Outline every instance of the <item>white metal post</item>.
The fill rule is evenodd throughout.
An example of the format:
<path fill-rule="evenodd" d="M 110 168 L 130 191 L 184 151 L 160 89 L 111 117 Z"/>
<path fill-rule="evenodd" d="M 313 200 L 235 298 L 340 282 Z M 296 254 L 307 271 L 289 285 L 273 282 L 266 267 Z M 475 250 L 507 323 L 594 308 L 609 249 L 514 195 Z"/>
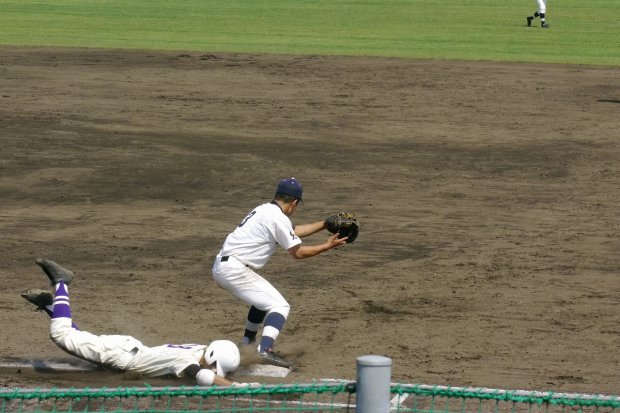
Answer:
<path fill-rule="evenodd" d="M 392 360 L 387 357 L 375 355 L 365 355 L 357 358 L 356 410 L 357 413 L 388 413 L 390 406 L 390 396 L 391 370 Z"/>

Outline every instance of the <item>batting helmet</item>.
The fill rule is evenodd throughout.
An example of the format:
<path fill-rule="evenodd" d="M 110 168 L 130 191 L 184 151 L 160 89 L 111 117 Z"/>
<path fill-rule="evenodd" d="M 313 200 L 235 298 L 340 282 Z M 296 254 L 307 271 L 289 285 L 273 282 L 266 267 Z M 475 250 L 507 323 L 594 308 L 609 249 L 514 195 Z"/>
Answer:
<path fill-rule="evenodd" d="M 217 374 L 223 377 L 229 372 L 233 371 L 240 365 L 240 353 L 236 344 L 228 340 L 215 340 L 206 348 L 205 359 L 208 364 L 213 364 L 215 362 Z"/>

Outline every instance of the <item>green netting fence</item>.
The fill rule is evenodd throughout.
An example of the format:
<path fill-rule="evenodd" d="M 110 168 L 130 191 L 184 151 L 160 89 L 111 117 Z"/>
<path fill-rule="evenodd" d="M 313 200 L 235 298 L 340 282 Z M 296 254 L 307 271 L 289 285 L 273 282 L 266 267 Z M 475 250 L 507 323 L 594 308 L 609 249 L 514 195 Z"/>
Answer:
<path fill-rule="evenodd" d="M 194 412 L 232 413 L 237 412 L 351 412 L 363 410 L 356 406 L 358 384 L 353 381 L 342 381 L 330 382 L 323 381 L 304 384 L 266 385 L 246 387 L 184 387 L 103 388 L 0 389 L 0 412 L 55 412 L 128 412 L 171 413 Z M 620 397 L 611 395 L 579 394 L 463 387 L 452 387 L 411 384 L 390 383 L 390 395 L 389 411 L 411 413 L 559 413 L 597 413 L 620 412 Z"/>

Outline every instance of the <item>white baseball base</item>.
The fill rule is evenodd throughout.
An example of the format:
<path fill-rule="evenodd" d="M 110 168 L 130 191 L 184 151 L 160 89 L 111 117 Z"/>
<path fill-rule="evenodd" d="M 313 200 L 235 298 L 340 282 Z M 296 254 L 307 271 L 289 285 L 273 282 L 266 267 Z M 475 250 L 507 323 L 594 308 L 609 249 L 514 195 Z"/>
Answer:
<path fill-rule="evenodd" d="M 264 364 L 251 364 L 246 367 L 242 367 L 236 370 L 237 374 L 251 376 L 272 377 L 280 378 L 288 376 L 291 371 L 290 369 L 283 367 L 276 366 Z"/>

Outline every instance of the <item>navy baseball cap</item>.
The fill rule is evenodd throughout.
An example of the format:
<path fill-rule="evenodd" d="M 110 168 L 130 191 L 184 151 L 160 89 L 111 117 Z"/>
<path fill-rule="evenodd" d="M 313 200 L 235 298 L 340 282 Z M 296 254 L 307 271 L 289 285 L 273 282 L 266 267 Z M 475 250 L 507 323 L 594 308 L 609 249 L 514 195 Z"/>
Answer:
<path fill-rule="evenodd" d="M 276 192 L 292 196 L 302 201 L 302 196 L 303 190 L 301 184 L 294 178 L 288 178 L 280 181 L 277 187 Z"/>

